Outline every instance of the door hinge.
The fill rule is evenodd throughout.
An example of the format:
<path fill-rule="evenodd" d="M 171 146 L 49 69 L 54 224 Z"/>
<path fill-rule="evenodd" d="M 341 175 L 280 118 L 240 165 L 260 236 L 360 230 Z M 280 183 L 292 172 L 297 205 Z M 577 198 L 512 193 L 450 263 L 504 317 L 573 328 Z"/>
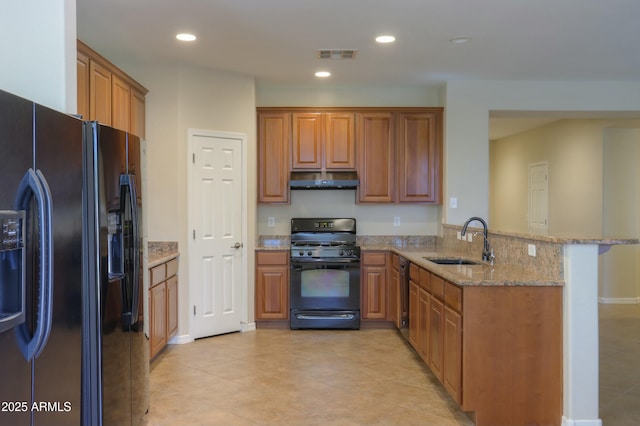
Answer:
<path fill-rule="evenodd" d="M 194 305 L 193 308 L 193 315 L 196 316 L 196 305 Z"/>
<path fill-rule="evenodd" d="M 193 229 L 192 233 L 192 237 L 194 241 L 196 238 L 196 233 L 195 229 Z"/>
<path fill-rule="evenodd" d="M 195 164 L 195 153 L 192 153 L 192 163 Z"/>

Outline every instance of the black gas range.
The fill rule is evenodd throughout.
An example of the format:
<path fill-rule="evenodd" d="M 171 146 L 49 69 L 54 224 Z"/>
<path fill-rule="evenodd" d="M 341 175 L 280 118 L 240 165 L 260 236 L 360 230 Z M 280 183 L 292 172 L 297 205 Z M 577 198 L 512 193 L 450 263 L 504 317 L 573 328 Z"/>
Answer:
<path fill-rule="evenodd" d="M 291 223 L 290 324 L 292 329 L 314 328 L 349 329 L 360 329 L 360 248 L 356 243 L 356 220 L 352 218 L 293 218 Z"/>

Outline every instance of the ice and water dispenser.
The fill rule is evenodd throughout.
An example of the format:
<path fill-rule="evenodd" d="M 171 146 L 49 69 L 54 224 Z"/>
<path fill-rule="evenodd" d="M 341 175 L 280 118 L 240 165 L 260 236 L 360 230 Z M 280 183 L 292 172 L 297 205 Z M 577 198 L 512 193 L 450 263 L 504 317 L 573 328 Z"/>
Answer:
<path fill-rule="evenodd" d="M 25 235 L 25 211 L 0 211 L 0 333 L 11 329 L 24 322 L 25 318 L 25 253 L 24 249 Z"/>

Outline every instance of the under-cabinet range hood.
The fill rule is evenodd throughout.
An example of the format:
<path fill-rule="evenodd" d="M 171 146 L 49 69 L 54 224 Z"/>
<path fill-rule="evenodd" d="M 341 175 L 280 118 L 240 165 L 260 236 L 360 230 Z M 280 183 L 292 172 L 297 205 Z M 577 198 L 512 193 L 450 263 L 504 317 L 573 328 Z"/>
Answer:
<path fill-rule="evenodd" d="M 291 189 L 356 189 L 359 183 L 357 172 L 353 171 L 333 171 L 329 172 L 311 171 L 293 171 L 290 176 L 290 185 Z"/>

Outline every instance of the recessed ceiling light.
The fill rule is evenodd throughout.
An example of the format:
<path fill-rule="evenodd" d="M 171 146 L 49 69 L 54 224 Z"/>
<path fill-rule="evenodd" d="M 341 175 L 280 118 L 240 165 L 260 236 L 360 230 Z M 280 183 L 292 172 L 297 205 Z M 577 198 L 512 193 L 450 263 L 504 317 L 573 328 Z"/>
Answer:
<path fill-rule="evenodd" d="M 176 38 L 181 41 L 194 41 L 196 40 L 196 36 L 192 34 L 186 33 L 181 33 L 176 35 Z"/>
<path fill-rule="evenodd" d="M 448 40 L 451 41 L 449 42 L 456 44 L 460 44 L 467 43 L 471 41 L 471 38 L 469 37 L 455 37 Z"/>
<path fill-rule="evenodd" d="M 376 42 L 381 43 L 391 43 L 395 41 L 395 37 L 390 35 L 382 35 L 375 38 Z"/>
<path fill-rule="evenodd" d="M 316 77 L 325 78 L 330 76 L 331 74 L 330 72 L 326 71 L 319 71 L 315 73 L 315 75 Z"/>

